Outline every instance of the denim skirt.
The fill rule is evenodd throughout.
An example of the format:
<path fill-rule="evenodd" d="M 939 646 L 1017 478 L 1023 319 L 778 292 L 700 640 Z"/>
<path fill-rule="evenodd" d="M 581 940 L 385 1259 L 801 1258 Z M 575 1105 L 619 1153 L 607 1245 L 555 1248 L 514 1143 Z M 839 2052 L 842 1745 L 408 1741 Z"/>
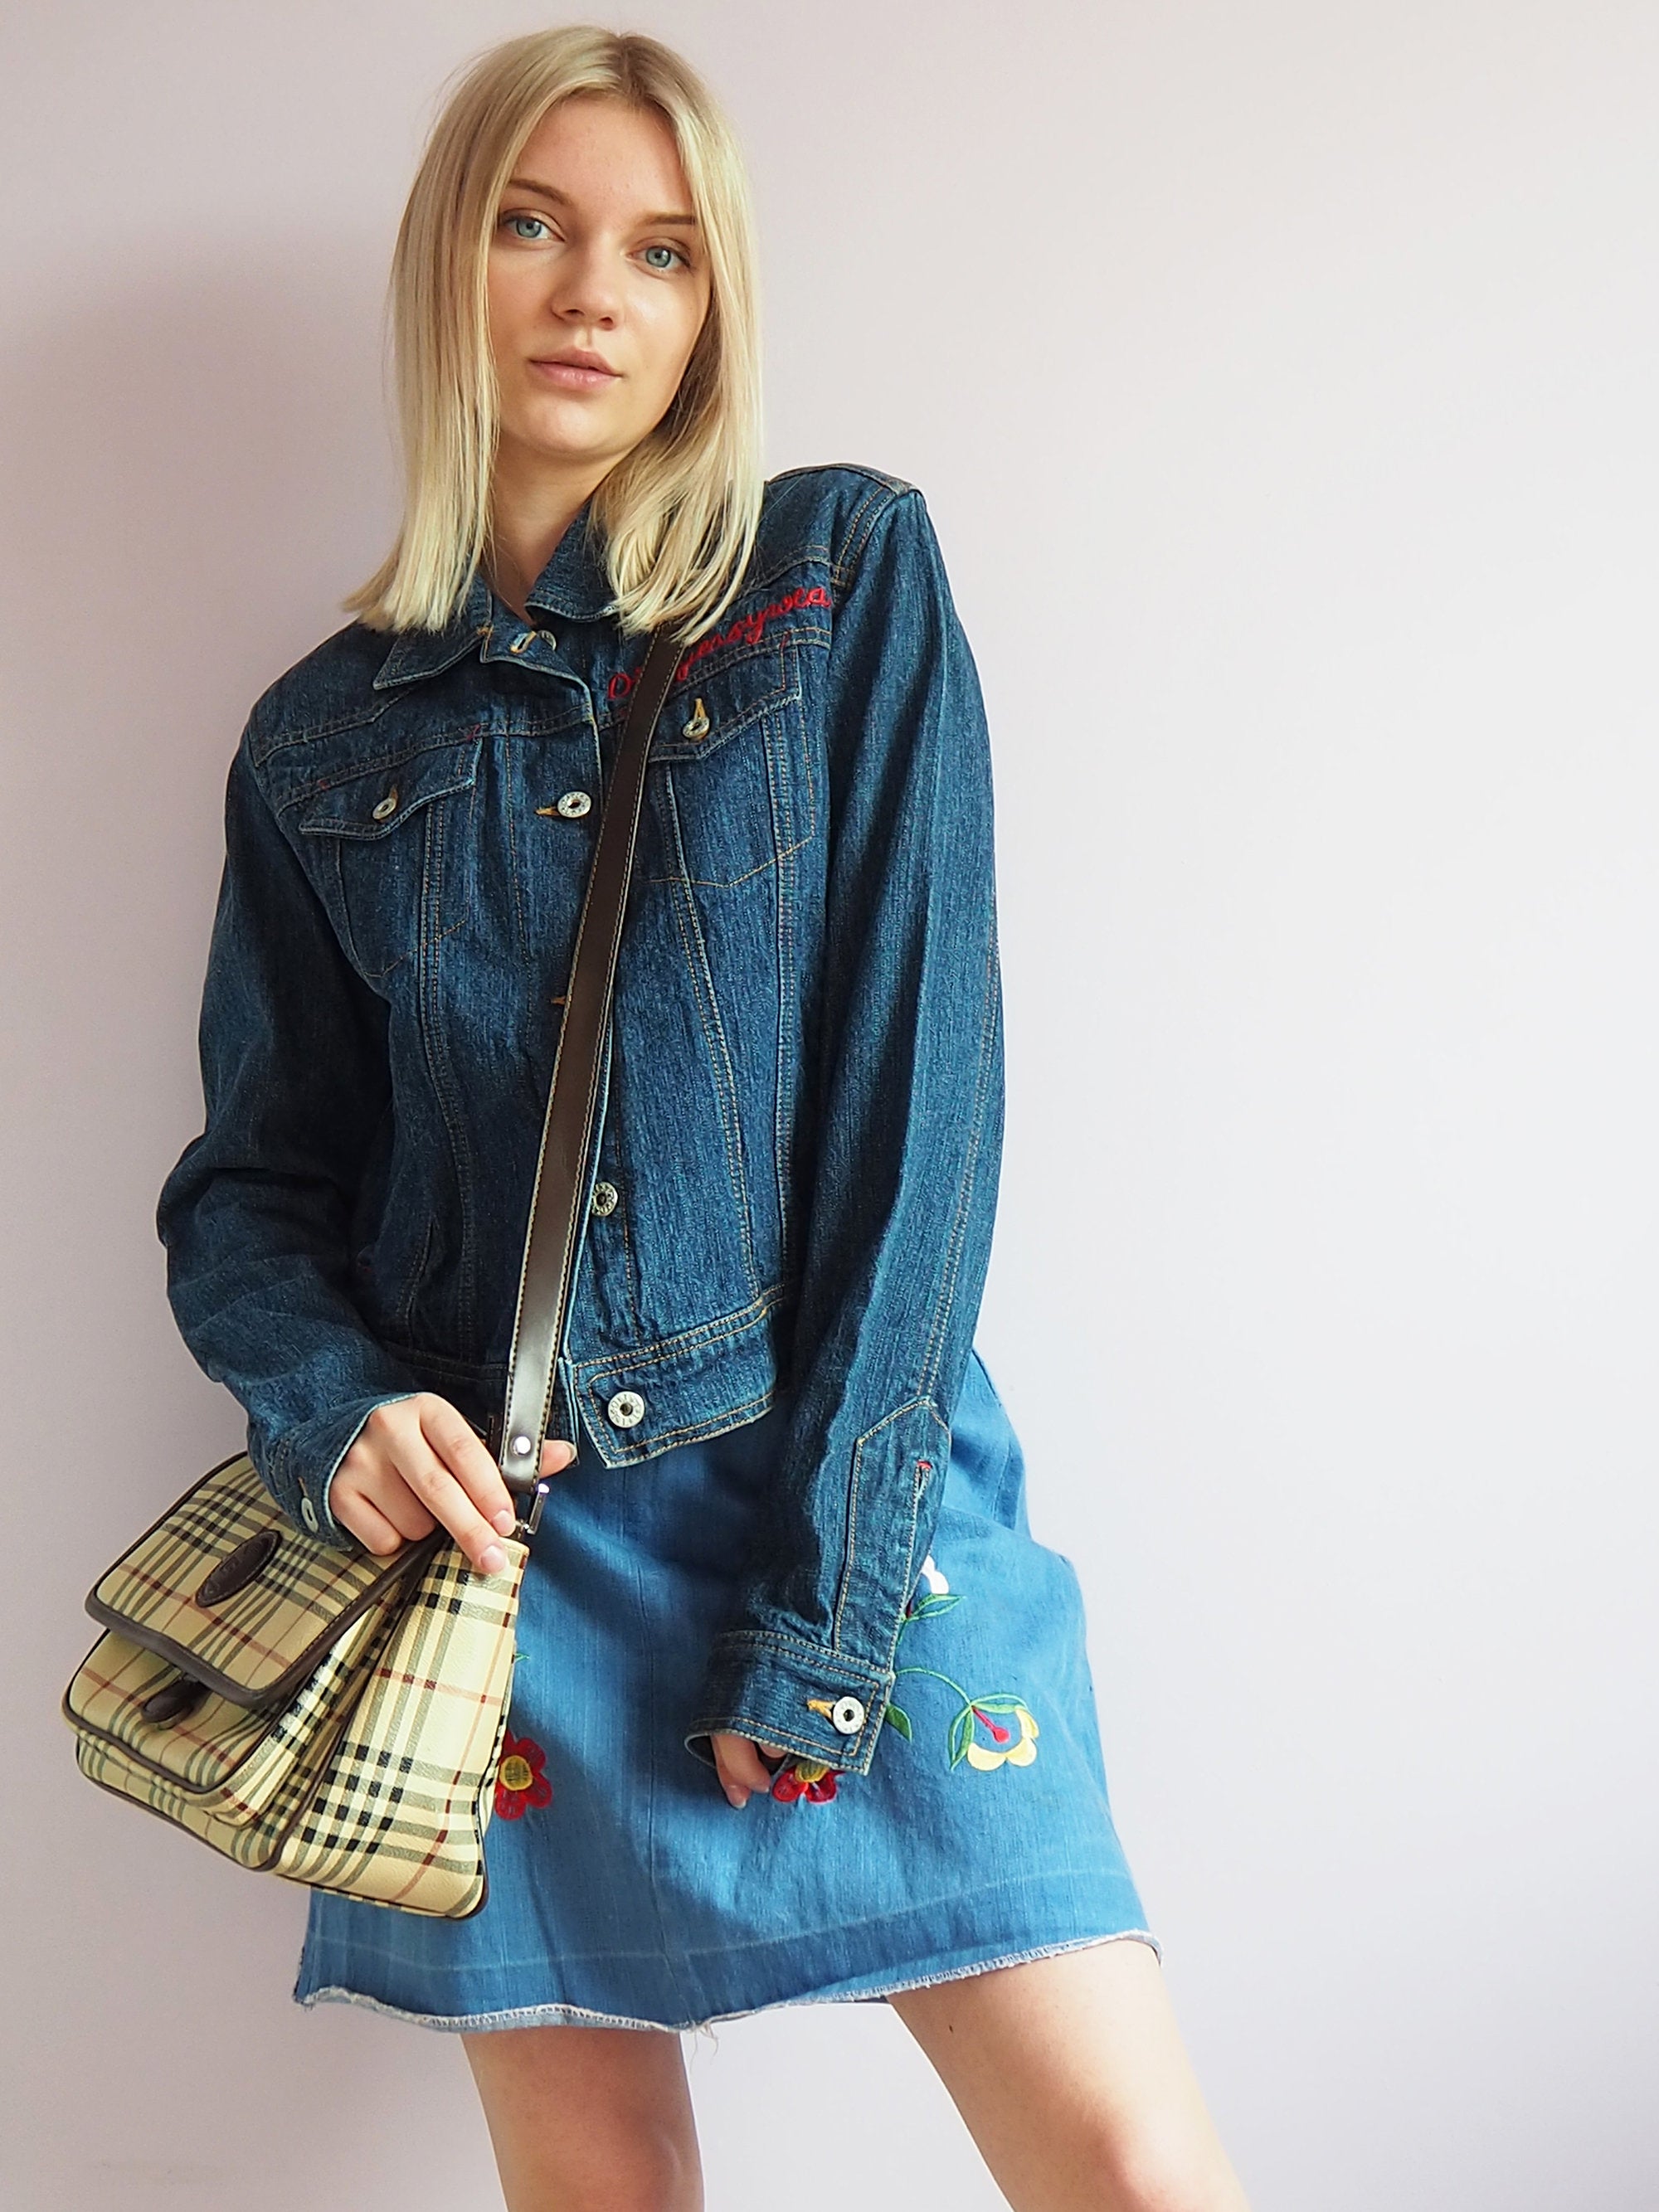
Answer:
<path fill-rule="evenodd" d="M 557 2023 L 684 2031 L 790 2002 L 884 2000 L 888 1993 L 1104 1941 L 1135 1936 L 1157 1951 L 1110 1811 L 1078 1577 L 1070 1560 L 1030 1534 L 1022 1449 L 978 1351 L 969 1360 L 932 1547 L 911 1593 L 896 1654 L 897 1678 L 868 1775 L 799 1775 L 786 1757 L 773 1785 L 738 1808 L 682 1737 L 786 1416 L 780 1401 L 752 1423 L 619 1472 L 583 1459 L 555 1484 L 524 1579 L 511 1709 L 486 1844 L 488 1901 L 468 1920 L 446 1921 L 313 1891 L 295 1997 L 303 2004 L 349 2001 L 436 2029 L 473 2031 Z"/>

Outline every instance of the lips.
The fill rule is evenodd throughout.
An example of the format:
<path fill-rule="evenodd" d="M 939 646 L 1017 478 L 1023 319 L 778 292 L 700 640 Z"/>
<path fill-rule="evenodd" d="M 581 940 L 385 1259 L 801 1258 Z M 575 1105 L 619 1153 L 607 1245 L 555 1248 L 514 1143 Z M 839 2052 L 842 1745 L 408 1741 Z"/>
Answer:
<path fill-rule="evenodd" d="M 556 356 L 538 358 L 536 365 L 566 365 L 598 370 L 609 374 L 615 374 L 605 358 L 595 352 L 578 348 L 569 348 L 562 350 Z"/>
<path fill-rule="evenodd" d="M 532 360 L 530 364 L 532 372 L 556 386 L 574 391 L 592 391 L 604 388 L 618 380 L 618 373 L 611 369 L 598 356 L 573 351 L 560 356 Z"/>

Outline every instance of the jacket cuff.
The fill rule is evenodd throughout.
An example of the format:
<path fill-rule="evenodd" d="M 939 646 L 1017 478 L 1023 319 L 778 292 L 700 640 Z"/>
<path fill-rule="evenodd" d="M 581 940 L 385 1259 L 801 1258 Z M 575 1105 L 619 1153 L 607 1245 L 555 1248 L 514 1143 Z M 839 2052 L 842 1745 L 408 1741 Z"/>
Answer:
<path fill-rule="evenodd" d="M 279 1506 L 295 1523 L 325 1543 L 352 1550 L 363 1550 L 359 1540 L 334 1518 L 330 1504 L 333 1480 L 343 1458 L 374 1408 L 417 1394 L 411 1389 L 356 1400 L 325 1416 L 287 1431 L 271 1449 L 266 1464 L 262 1466 L 251 1434 L 249 1449 L 260 1474 Z"/>
<path fill-rule="evenodd" d="M 708 1736 L 716 1729 L 759 1738 L 841 1771 L 867 1774 L 895 1675 L 892 1670 L 864 1664 L 799 1639 L 772 1632 L 733 1629 L 715 1638 L 693 1721 L 683 1739 L 688 1750 L 710 1768 L 716 1765 Z"/>

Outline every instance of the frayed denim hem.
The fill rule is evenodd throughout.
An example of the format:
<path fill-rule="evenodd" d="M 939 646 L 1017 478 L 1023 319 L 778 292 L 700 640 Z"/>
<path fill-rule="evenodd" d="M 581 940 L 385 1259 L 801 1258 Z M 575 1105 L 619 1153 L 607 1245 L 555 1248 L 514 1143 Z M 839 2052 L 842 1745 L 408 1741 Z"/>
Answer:
<path fill-rule="evenodd" d="M 792 2005 L 885 2001 L 890 1996 L 1066 1952 L 1123 1940 L 1136 1940 L 1151 1946 L 1162 1966 L 1163 1955 L 1160 1942 L 1146 1929 L 1125 1929 L 1010 1953 L 938 1974 L 915 1976 L 872 1989 L 775 2000 L 769 2004 L 711 2015 L 706 2020 L 667 2023 L 612 2015 L 573 2005 L 551 2004 L 470 2014 L 449 2015 L 410 2011 L 362 1993 L 337 1986 L 321 1987 L 296 2000 L 306 2009 L 325 2002 L 355 2004 L 386 2016 L 441 2031 L 470 2033 L 546 2026 L 590 2026 L 630 2030 L 678 2033 L 698 2033 L 729 2021 L 748 2018 Z"/>

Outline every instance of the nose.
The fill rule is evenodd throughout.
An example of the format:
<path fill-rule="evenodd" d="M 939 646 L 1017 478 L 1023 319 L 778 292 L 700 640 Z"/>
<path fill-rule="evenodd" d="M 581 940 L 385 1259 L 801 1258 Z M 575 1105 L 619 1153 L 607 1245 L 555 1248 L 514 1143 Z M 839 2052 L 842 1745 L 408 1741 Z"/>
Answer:
<path fill-rule="evenodd" d="M 561 319 L 583 325 L 605 326 L 614 322 L 619 298 L 617 279 L 605 248 L 597 241 L 561 255 L 551 279 L 550 307 Z"/>

